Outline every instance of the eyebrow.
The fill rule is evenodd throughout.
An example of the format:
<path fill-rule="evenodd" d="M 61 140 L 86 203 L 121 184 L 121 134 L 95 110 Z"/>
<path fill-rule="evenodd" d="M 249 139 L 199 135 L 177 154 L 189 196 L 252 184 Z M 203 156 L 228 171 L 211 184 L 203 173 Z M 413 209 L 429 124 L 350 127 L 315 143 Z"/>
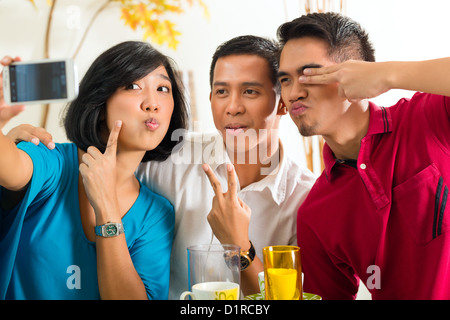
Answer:
<path fill-rule="evenodd" d="M 259 82 L 253 81 L 249 82 L 244 82 L 240 85 L 242 86 L 246 86 L 246 87 L 250 86 L 263 87 L 263 84 Z M 217 81 L 213 83 L 213 86 L 229 86 L 229 83 L 224 81 Z"/>
<path fill-rule="evenodd" d="M 171 82 L 171 79 L 167 76 L 164 74 L 158 74 L 158 76 L 162 78 Z"/>
<path fill-rule="evenodd" d="M 311 63 L 311 64 L 304 65 L 296 69 L 296 73 L 300 75 L 303 74 L 304 70 L 310 68 L 319 68 L 323 67 L 323 65 Z M 277 73 L 277 78 L 288 75 L 288 73 L 283 71 L 281 71 Z"/>

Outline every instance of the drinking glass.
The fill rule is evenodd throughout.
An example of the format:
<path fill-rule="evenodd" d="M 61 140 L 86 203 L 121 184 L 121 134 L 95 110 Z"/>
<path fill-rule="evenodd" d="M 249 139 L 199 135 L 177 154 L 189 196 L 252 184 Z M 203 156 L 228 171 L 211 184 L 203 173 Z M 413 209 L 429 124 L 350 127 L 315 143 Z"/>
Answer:
<path fill-rule="evenodd" d="M 263 248 L 265 291 L 265 300 L 302 300 L 302 284 L 300 252 L 300 248 L 295 246 L 271 246 Z"/>
<path fill-rule="evenodd" d="M 240 292 L 240 247 L 235 245 L 221 244 L 209 244 L 207 245 L 197 245 L 188 247 L 188 259 L 189 291 L 184 292 L 180 297 L 181 300 L 188 296 L 198 300 L 238 300 Z"/>

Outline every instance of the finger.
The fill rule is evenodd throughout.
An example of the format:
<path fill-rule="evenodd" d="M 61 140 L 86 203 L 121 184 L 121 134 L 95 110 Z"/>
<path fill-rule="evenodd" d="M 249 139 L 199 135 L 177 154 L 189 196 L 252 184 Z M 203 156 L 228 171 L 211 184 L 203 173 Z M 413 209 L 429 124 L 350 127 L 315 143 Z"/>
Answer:
<path fill-rule="evenodd" d="M 95 159 L 94 158 L 91 154 L 87 153 L 84 153 L 81 158 L 82 164 L 84 164 L 88 167 L 85 169 L 92 167 L 93 163 L 95 163 Z"/>
<path fill-rule="evenodd" d="M 11 56 L 6 56 L 4 57 L 0 60 L 0 64 L 4 66 L 10 65 L 10 64 L 14 62 L 18 62 L 21 61 L 21 58 L 19 57 L 12 58 Z"/>
<path fill-rule="evenodd" d="M 117 143 L 122 124 L 122 121 L 118 120 L 119 121 L 116 121 L 110 133 L 104 155 L 107 156 L 114 156 L 115 158 L 117 151 Z"/>
<path fill-rule="evenodd" d="M 303 74 L 307 76 L 322 75 L 327 74 L 334 73 L 340 69 L 340 64 L 335 64 L 333 65 L 315 68 L 314 67 L 310 68 L 306 68 L 303 70 Z"/>
<path fill-rule="evenodd" d="M 14 117 L 20 113 L 25 110 L 25 105 L 13 105 L 15 106 L 11 106 L 2 110 L 2 117 L 10 119 Z"/>
<path fill-rule="evenodd" d="M 100 151 L 100 150 L 93 146 L 91 146 L 87 148 L 87 154 L 89 154 L 93 159 L 98 160 L 96 159 L 100 159 L 104 156 L 103 155 Z"/>
<path fill-rule="evenodd" d="M 222 189 L 221 184 L 208 164 L 203 164 L 202 167 L 208 178 L 215 194 L 218 197 L 223 197 Z"/>
<path fill-rule="evenodd" d="M 18 136 L 14 137 L 9 135 L 14 132 L 12 131 L 10 131 L 6 136 L 10 138 L 16 143 L 18 143 L 22 141 L 29 142 L 30 142 L 36 145 L 39 145 L 40 141 L 41 140 L 37 137 L 27 132 L 21 132 Z"/>
<path fill-rule="evenodd" d="M 82 177 L 84 178 L 87 170 L 88 170 L 88 168 L 86 164 L 85 163 L 81 163 L 79 166 L 79 171 Z"/>
<path fill-rule="evenodd" d="M 231 201 L 237 201 L 237 185 L 234 167 L 232 164 L 227 164 L 227 168 L 228 178 L 227 176 L 228 182 L 228 188 L 227 195 Z"/>
<path fill-rule="evenodd" d="M 26 109 L 24 105 L 13 105 L 15 106 L 5 107 L 1 109 L 0 110 L 0 123 L 3 128 L 3 125 L 7 123 L 10 119 L 14 117 Z"/>
<path fill-rule="evenodd" d="M 326 73 L 328 74 L 313 75 L 311 76 L 303 75 L 299 77 L 299 82 L 306 84 L 313 84 L 322 85 L 334 83 L 338 82 L 337 73 Z"/>
<path fill-rule="evenodd" d="M 42 128 L 38 128 L 28 124 L 23 124 L 18 126 L 11 129 L 6 135 L 9 138 L 16 143 L 18 143 L 22 141 L 31 142 L 36 145 L 40 144 L 40 140 L 44 144 L 50 149 L 54 149 L 55 147 L 52 137 L 46 130 Z"/>
<path fill-rule="evenodd" d="M 30 129 L 30 133 L 26 132 L 24 133 L 29 135 L 30 140 L 27 140 L 39 145 L 39 142 L 42 142 L 47 148 L 51 150 L 55 148 L 55 145 L 53 141 L 52 135 L 44 129 L 39 127 L 34 127 L 30 125 L 29 124 Z"/>
<path fill-rule="evenodd" d="M 300 82 L 311 84 L 327 84 L 339 81 L 337 80 L 337 71 L 341 70 L 340 64 L 330 66 L 317 68 L 307 68 L 303 70 L 303 75 L 299 79 Z"/>
<path fill-rule="evenodd" d="M 55 147 L 55 143 L 54 143 L 52 135 L 42 128 L 35 128 L 37 129 L 35 134 L 38 141 L 40 140 L 48 149 L 53 150 Z"/>
<path fill-rule="evenodd" d="M 6 66 L 12 63 L 14 60 L 13 58 L 9 56 L 7 56 L 3 57 L 0 61 L 0 63 L 4 66 Z"/>

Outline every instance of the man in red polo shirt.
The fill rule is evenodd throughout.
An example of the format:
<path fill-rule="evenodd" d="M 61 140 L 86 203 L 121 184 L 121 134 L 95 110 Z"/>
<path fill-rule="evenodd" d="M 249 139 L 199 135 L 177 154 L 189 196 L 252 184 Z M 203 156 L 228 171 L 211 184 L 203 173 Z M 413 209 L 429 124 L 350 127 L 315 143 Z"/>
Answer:
<path fill-rule="evenodd" d="M 374 299 L 450 299 L 450 232 L 450 205 L 447 200 L 450 181 L 450 58 L 416 62 L 374 62 L 374 52 L 367 35 L 356 22 L 339 14 L 328 13 L 306 15 L 282 25 L 277 33 L 283 47 L 280 57 L 279 79 L 282 86 L 282 98 L 302 135 L 322 135 L 326 142 L 323 150 L 325 168 L 298 212 L 298 242 L 301 247 L 305 291 L 319 294 L 325 299 L 351 299 L 356 297 L 359 279 L 366 284 Z M 410 99 L 403 99 L 393 106 L 386 108 L 378 106 L 367 100 L 393 88 L 420 91 Z"/>

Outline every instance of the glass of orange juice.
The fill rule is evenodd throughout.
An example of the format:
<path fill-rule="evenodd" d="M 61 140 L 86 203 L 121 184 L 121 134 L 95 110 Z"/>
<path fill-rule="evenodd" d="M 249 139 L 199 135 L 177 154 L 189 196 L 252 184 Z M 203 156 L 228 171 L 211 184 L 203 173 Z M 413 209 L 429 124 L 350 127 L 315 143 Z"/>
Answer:
<path fill-rule="evenodd" d="M 263 256 L 265 284 L 265 300 L 302 300 L 302 284 L 300 252 L 300 248 L 296 246 L 271 246 L 263 248 Z"/>

